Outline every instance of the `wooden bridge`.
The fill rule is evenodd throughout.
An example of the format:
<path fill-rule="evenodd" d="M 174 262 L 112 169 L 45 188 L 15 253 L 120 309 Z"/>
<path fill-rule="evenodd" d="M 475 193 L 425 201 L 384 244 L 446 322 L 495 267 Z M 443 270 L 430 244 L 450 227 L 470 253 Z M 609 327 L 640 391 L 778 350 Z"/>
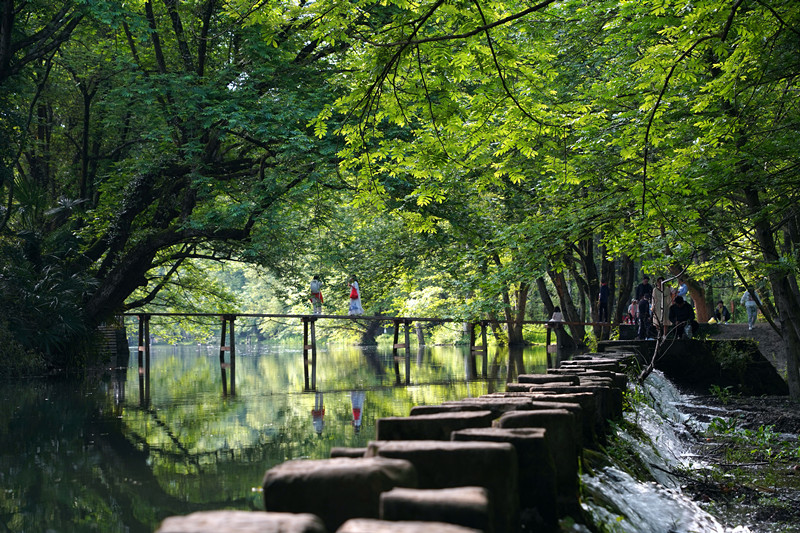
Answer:
<path fill-rule="evenodd" d="M 225 314 L 213 313 L 126 313 L 121 316 L 138 318 L 138 371 L 140 383 L 140 394 L 149 399 L 150 365 L 150 321 L 152 317 L 218 317 L 221 321 L 221 331 L 219 349 L 219 358 L 223 392 L 224 396 L 236 394 L 236 348 L 235 323 L 237 318 L 276 318 L 301 320 L 303 325 L 303 358 L 305 391 L 316 391 L 316 363 L 317 356 L 316 321 L 323 319 L 358 321 L 378 321 L 393 324 L 394 336 L 392 347 L 395 371 L 399 385 L 401 379 L 399 366 L 401 358 L 406 362 L 405 380 L 408 385 L 410 378 L 409 366 L 411 353 L 410 334 L 411 324 L 423 322 L 448 323 L 464 323 L 469 334 L 469 348 L 471 372 L 477 379 L 476 360 L 480 354 L 482 361 L 481 377 L 486 377 L 488 352 L 487 330 L 490 320 L 471 321 L 451 318 L 369 316 L 357 315 L 275 314 L 247 313 Z M 551 354 L 558 353 L 558 345 L 551 343 L 553 330 L 564 325 L 613 327 L 613 324 L 537 321 L 527 320 L 520 323 L 530 325 L 544 325 L 546 329 L 546 343 L 548 367 L 552 366 Z M 399 337 L 401 326 L 405 326 L 403 343 Z M 480 326 L 480 345 L 478 341 L 476 326 Z M 398 354 L 398 350 L 405 350 L 404 358 Z"/>

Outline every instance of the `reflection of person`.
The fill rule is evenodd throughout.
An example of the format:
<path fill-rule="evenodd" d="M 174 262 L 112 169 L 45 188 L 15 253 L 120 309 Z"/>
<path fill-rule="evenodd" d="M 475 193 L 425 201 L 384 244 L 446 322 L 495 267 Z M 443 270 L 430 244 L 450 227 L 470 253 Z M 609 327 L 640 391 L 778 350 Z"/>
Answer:
<path fill-rule="evenodd" d="M 315 402 L 314 407 L 311 412 L 312 416 L 312 421 L 315 431 L 320 436 L 324 428 L 324 417 L 325 411 L 324 407 L 323 394 L 319 392 L 315 393 Z"/>
<path fill-rule="evenodd" d="M 670 306 L 669 313 L 669 318 L 676 331 L 676 338 L 682 338 L 686 333 L 686 337 L 690 339 L 692 335 L 694 318 L 694 310 L 691 305 L 685 302 L 682 296 L 676 296 L 673 305 Z"/>
<path fill-rule="evenodd" d="M 361 294 L 359 286 L 357 279 L 354 276 L 350 278 L 349 288 L 350 286 L 350 292 L 349 315 L 359 315 L 363 314 L 363 308 L 361 302 Z"/>
<path fill-rule="evenodd" d="M 606 280 L 602 280 L 599 291 L 598 306 L 598 322 L 609 322 L 609 315 L 608 308 L 610 291 Z"/>
<path fill-rule="evenodd" d="M 323 297 L 321 291 L 321 282 L 318 275 L 314 275 L 310 285 L 309 291 L 310 293 L 310 300 L 312 304 L 313 308 L 313 314 L 321 314 L 322 309 Z"/>
<path fill-rule="evenodd" d="M 723 301 L 719 300 L 714 312 L 714 317 L 717 323 L 727 323 L 730 319 L 730 313 L 724 305 Z"/>
<path fill-rule="evenodd" d="M 757 320 L 758 310 L 757 300 L 751 294 L 751 290 L 748 286 L 745 290 L 739 302 L 745 305 L 747 313 L 749 330 L 753 329 Z M 754 290 L 752 294 L 755 294 Z"/>
<path fill-rule="evenodd" d="M 351 402 L 353 418 L 352 424 L 356 433 L 360 431 L 362 422 L 363 408 L 365 397 L 365 391 L 351 391 Z"/>

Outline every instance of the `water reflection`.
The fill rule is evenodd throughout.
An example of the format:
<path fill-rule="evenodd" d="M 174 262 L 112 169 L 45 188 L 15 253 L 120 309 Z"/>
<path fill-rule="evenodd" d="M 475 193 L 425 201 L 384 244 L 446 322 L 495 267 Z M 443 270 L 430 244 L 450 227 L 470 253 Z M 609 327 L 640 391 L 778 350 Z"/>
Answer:
<path fill-rule="evenodd" d="M 130 358 L 129 366 L 110 370 L 100 379 L 80 382 L 20 382 L 0 384 L 0 463 L 0 531 L 153 531 L 163 517 L 204 509 L 227 508 L 260 509 L 262 497 L 252 489 L 259 487 L 265 470 L 283 461 L 302 457 L 325 458 L 333 446 L 363 446 L 375 436 L 375 420 L 385 416 L 406 416 L 413 405 L 430 404 L 503 390 L 506 379 L 523 369 L 545 372 L 544 350 L 526 350 L 515 357 L 513 371 L 506 351 L 491 349 L 480 371 L 487 379 L 470 380 L 471 354 L 454 347 L 429 347 L 402 361 L 400 384 L 392 350 L 329 346 L 319 348 L 316 391 L 305 392 L 302 351 L 281 346 L 254 346 L 237 354 L 236 396 L 223 396 L 217 347 L 153 346 L 148 383 L 140 382 L 136 355 Z"/>

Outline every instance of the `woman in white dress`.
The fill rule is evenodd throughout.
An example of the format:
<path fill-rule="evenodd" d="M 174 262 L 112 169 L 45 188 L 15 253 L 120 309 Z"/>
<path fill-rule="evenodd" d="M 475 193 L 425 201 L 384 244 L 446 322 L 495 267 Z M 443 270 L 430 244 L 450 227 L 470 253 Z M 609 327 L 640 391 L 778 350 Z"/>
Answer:
<path fill-rule="evenodd" d="M 364 311 L 361 302 L 361 294 L 359 286 L 357 279 L 354 276 L 350 278 L 349 288 L 350 286 L 350 292 L 349 315 L 362 315 Z"/>

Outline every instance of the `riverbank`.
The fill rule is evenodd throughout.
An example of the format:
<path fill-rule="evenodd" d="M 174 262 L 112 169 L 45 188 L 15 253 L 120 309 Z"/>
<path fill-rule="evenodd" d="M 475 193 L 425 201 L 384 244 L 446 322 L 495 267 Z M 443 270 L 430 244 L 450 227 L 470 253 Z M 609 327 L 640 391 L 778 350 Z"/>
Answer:
<path fill-rule="evenodd" d="M 698 461 L 707 466 L 701 469 L 686 469 L 678 473 L 684 483 L 683 490 L 726 525 L 746 524 L 750 533 L 799 532 L 800 525 L 800 404 L 784 396 L 743 397 L 739 396 L 710 395 L 693 397 L 691 403 L 678 407 L 704 430 L 694 430 L 698 441 L 692 448 Z"/>

